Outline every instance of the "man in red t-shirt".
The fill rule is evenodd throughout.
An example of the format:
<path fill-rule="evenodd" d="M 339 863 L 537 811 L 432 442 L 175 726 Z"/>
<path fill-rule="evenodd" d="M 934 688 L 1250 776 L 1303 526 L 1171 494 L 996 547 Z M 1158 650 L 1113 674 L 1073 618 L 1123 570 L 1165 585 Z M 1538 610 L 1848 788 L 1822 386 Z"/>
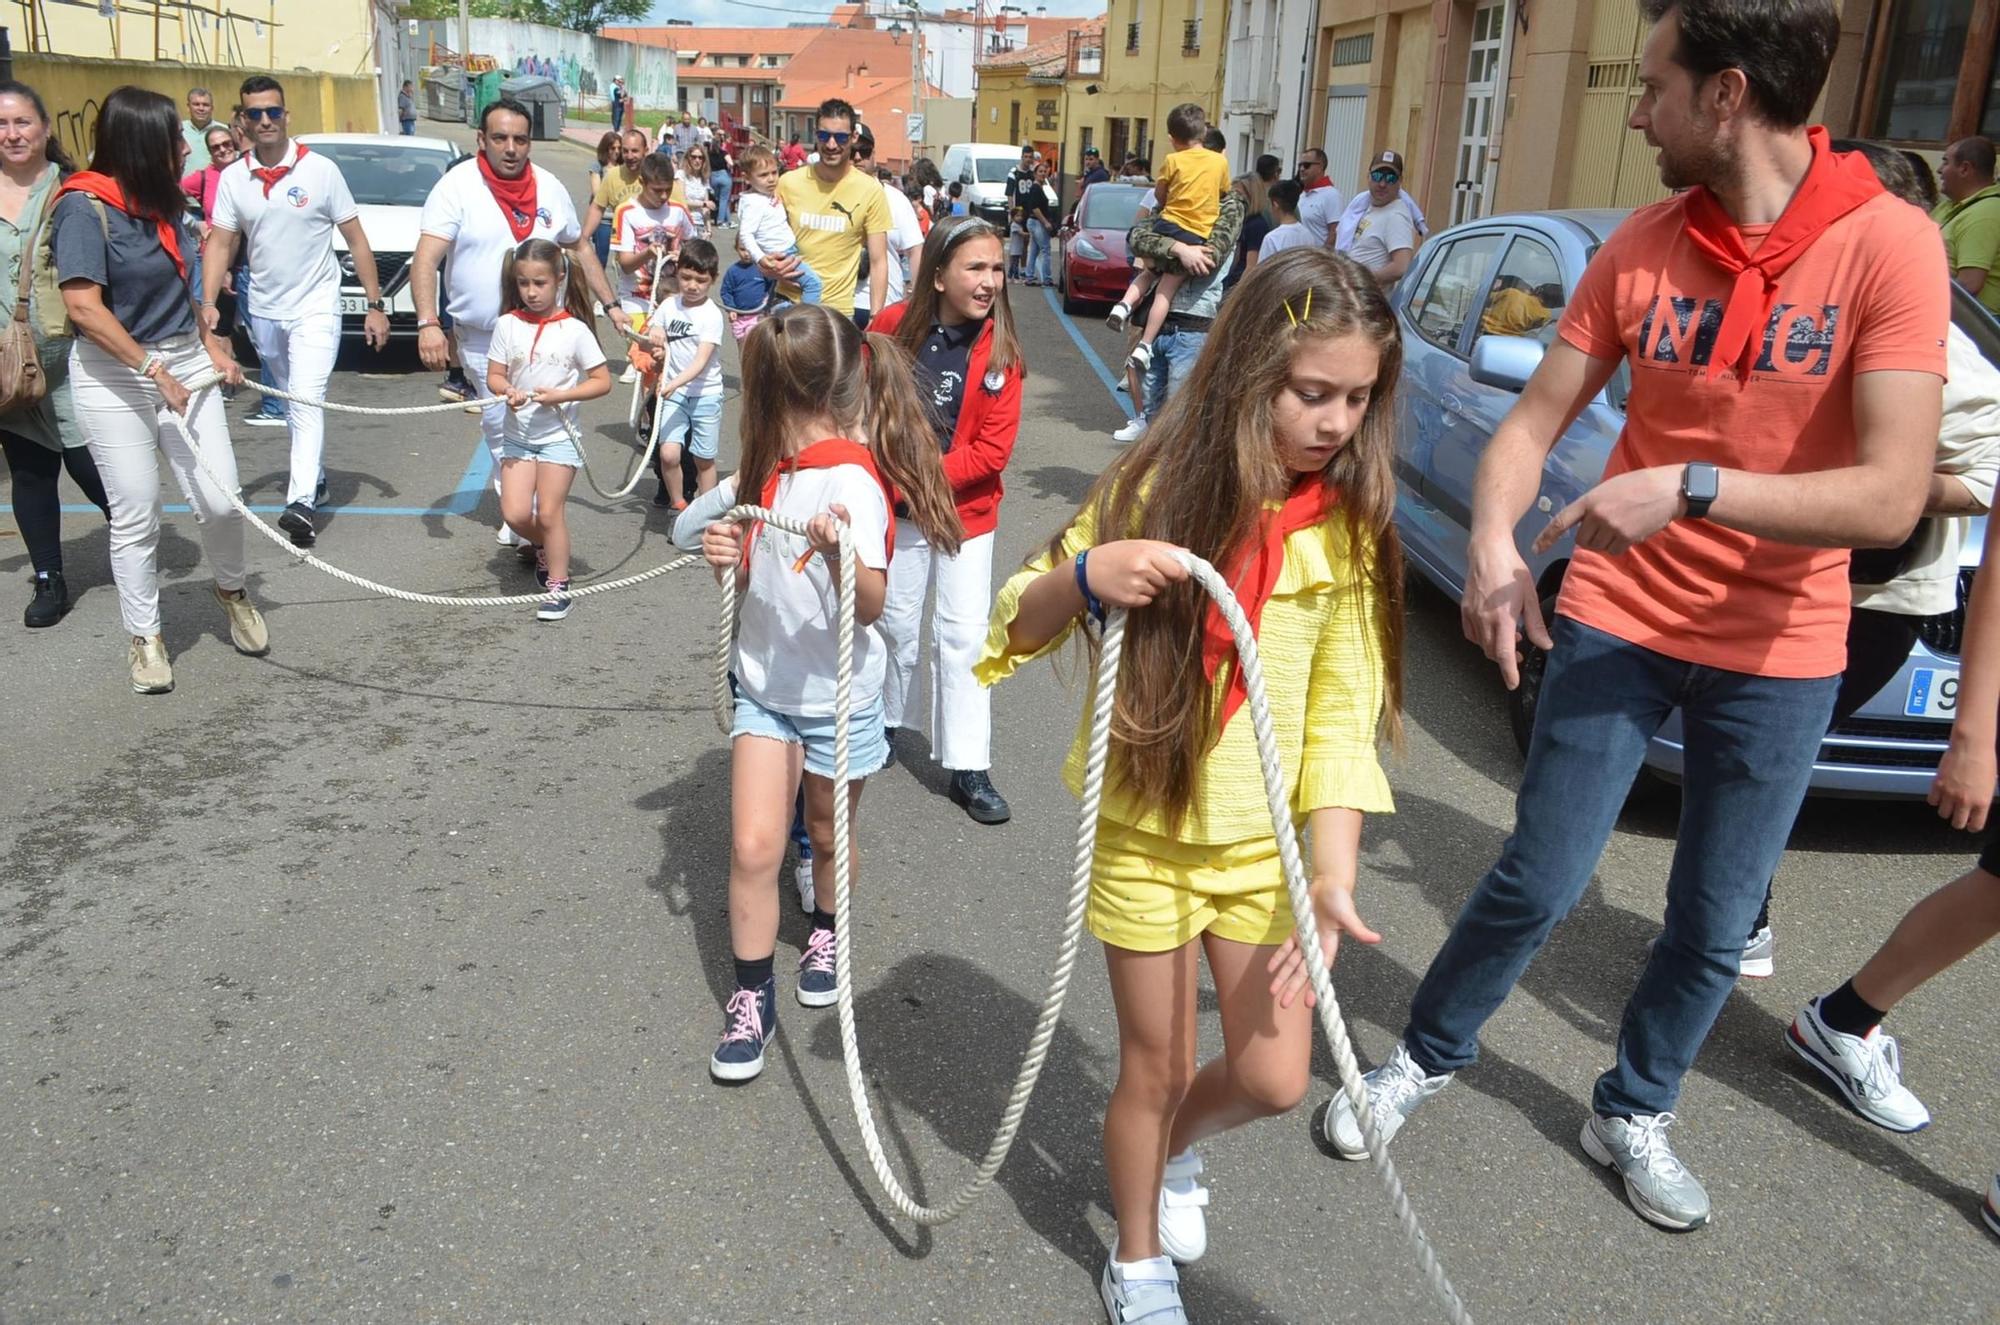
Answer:
<path fill-rule="evenodd" d="M 1615 1066 L 1598 1079 L 1580 1144 L 1595 1161 L 1617 1170 L 1639 1215 L 1677 1230 L 1706 1223 L 1710 1200 L 1665 1138 L 1682 1080 L 1734 983 L 1747 933 L 1807 786 L 1844 664 L 1848 547 L 1898 545 L 1921 515 L 1938 431 L 1950 299 L 1941 242 L 1921 212 L 1884 192 L 1862 156 L 1831 153 L 1824 129 L 1805 127 L 1839 37 L 1833 0 L 1642 0 L 1650 21 L 1632 124 L 1658 151 L 1662 182 L 1686 193 L 1633 214 L 1594 257 L 1564 315 L 1558 340 L 1489 445 L 1478 470 L 1463 617 L 1466 631 L 1517 685 L 1517 630 L 1550 652 L 1512 835 L 1427 971 L 1391 1060 L 1370 1075 L 1371 1106 L 1384 1138 L 1476 1056 L 1478 1033 L 1587 886 L 1653 735 L 1677 707 L 1684 718 L 1684 803 L 1661 933 L 1622 1018 Z M 1552 633 L 1539 618 L 1537 589 L 1516 541 L 1551 448 L 1623 361 L 1632 371 L 1626 424 L 1600 483 L 1539 531 L 1538 549 L 1577 536 Z M 1343 1156 L 1365 1155 L 1353 1113 L 1336 1097 L 1326 1131 Z"/>

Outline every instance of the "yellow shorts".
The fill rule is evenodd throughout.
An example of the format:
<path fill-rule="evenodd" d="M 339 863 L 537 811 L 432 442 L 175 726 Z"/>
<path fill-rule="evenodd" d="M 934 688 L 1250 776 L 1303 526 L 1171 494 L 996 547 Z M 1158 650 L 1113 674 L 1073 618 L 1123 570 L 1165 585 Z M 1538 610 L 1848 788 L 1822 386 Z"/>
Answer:
<path fill-rule="evenodd" d="M 1186 843 L 1105 821 L 1100 825 L 1093 861 L 1095 874 L 1085 916 L 1091 933 L 1105 943 L 1136 952 L 1170 952 L 1204 933 L 1251 945 L 1279 945 L 1295 928 L 1275 838 L 1223 845 Z"/>

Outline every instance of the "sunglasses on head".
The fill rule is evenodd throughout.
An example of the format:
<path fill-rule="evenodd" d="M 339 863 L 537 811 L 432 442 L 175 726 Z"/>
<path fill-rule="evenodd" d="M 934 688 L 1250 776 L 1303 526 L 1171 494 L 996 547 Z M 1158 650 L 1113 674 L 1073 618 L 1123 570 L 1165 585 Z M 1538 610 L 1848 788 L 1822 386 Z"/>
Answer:
<path fill-rule="evenodd" d="M 840 146 L 846 146 L 853 136 L 852 132 L 842 132 L 819 130 L 815 132 L 817 140 L 823 143 L 830 143 Z"/>
<path fill-rule="evenodd" d="M 1400 177 L 1397 172 L 1387 169 L 1378 169 L 1370 172 L 1370 181 L 1377 183 L 1394 183 L 1399 181 Z"/>
<path fill-rule="evenodd" d="M 277 107 L 245 107 L 242 112 L 246 120 L 253 122 L 261 120 L 268 120 L 275 121 L 285 116 L 285 109 L 282 105 Z"/>

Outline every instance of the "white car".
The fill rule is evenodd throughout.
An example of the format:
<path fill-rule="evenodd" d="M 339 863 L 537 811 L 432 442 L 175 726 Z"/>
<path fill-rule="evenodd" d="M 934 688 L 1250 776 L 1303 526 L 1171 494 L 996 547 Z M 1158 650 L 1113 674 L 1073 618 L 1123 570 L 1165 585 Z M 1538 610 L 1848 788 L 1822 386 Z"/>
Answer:
<path fill-rule="evenodd" d="M 410 290 L 410 263 L 419 238 L 421 210 L 431 189 L 464 154 L 449 140 L 431 137 L 336 133 L 303 135 L 298 140 L 338 165 L 359 208 L 362 227 L 374 255 L 394 337 L 415 338 L 417 314 Z M 333 238 L 343 275 L 341 297 L 344 337 L 361 337 L 366 302 L 343 238 L 336 230 Z"/>

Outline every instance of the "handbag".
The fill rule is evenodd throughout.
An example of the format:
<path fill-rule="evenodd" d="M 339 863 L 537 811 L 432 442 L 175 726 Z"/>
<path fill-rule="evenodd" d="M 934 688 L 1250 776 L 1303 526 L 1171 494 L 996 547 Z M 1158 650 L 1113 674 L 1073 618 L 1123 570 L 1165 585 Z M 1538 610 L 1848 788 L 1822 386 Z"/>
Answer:
<path fill-rule="evenodd" d="M 12 413 L 39 403 L 48 392 L 47 374 L 40 360 L 33 328 L 30 324 L 30 288 L 43 234 L 52 208 L 45 208 L 34 234 L 33 242 L 22 251 L 16 301 L 12 316 L 0 331 L 0 414 Z"/>

